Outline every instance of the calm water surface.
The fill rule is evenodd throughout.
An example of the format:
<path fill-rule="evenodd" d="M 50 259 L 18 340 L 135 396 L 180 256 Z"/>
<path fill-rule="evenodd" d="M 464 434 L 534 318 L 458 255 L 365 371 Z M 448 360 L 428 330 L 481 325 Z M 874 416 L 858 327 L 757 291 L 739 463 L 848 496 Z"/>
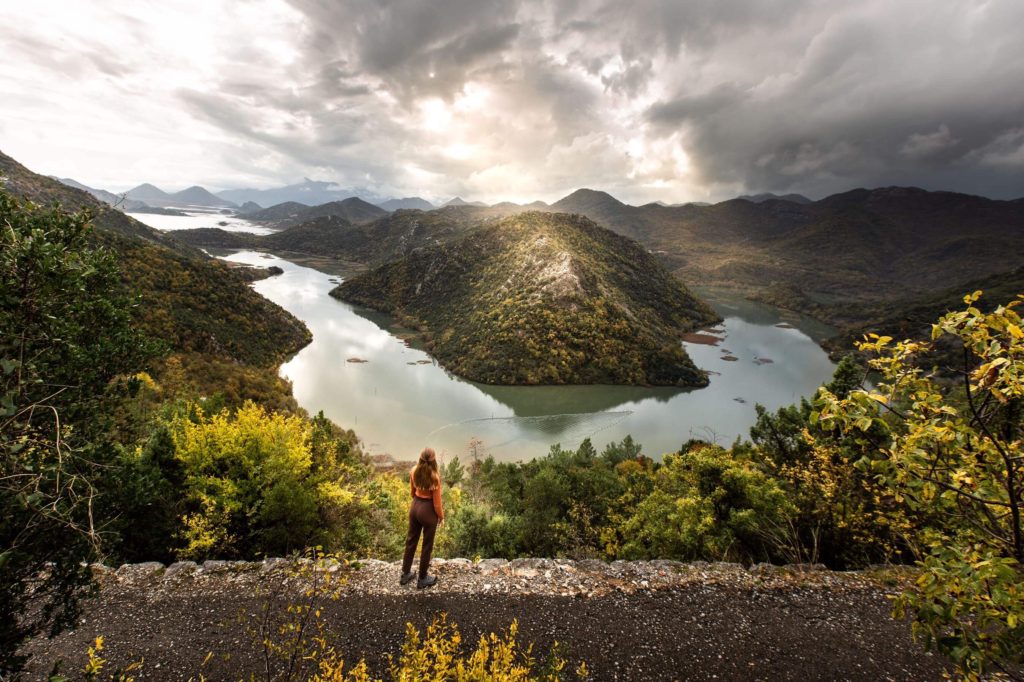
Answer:
<path fill-rule="evenodd" d="M 546 453 L 553 443 L 574 448 L 589 436 L 598 449 L 631 433 L 651 457 L 675 450 L 690 437 L 708 438 L 727 446 L 738 436 L 746 437 L 755 417 L 755 402 L 774 409 L 810 395 L 831 376 L 834 365 L 814 340 L 828 335 L 829 328 L 805 319 L 783 319 L 779 310 L 746 301 L 704 294 L 726 320 L 719 328 L 719 345 L 687 343 L 686 348 L 697 365 L 712 372 L 710 387 L 693 390 L 615 386 L 561 386 L 517 387 L 480 385 L 449 374 L 421 350 L 407 345 L 388 316 L 333 299 L 327 295 L 340 279 L 260 252 L 237 252 L 227 260 L 283 268 L 284 274 L 254 283 L 255 289 L 305 322 L 313 333 L 313 341 L 280 369 L 291 382 L 299 404 L 313 413 L 321 410 L 335 422 L 356 430 L 370 454 L 387 453 L 398 459 L 413 459 L 427 443 L 443 454 L 464 454 L 471 438 L 481 439 L 485 450 L 502 461 L 526 460 Z"/>
<path fill-rule="evenodd" d="M 156 229 L 168 231 L 211 227 L 216 227 L 231 232 L 247 232 L 262 235 L 270 234 L 275 231 L 235 216 L 220 213 L 219 209 L 204 207 L 187 207 L 178 209 L 188 214 L 184 216 L 179 216 L 132 212 L 128 214 L 139 221 Z"/>

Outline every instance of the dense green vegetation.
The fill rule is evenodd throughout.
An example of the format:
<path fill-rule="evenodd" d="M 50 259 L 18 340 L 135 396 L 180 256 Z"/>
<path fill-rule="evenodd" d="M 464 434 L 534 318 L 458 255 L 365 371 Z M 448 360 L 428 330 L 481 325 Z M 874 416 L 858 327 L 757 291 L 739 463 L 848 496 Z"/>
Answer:
<path fill-rule="evenodd" d="M 298 414 L 286 386 L 272 375 L 283 350 L 267 339 L 242 340 L 242 333 L 260 329 L 245 316 L 245 300 L 221 301 L 244 313 L 221 345 L 188 347 L 187 331 L 220 330 L 219 309 L 201 306 L 211 300 L 213 280 L 200 279 L 212 272 L 224 276 L 224 290 L 248 291 L 243 276 L 217 266 L 208 270 L 157 246 L 93 231 L 88 211 L 70 214 L 57 207 L 44 209 L 0 191 L 0 464 L 0 608 L 20 618 L 0 621 L 0 674 L 20 668 L 19 643 L 28 636 L 75 622 L 79 600 L 91 582 L 87 561 L 280 554 L 321 542 L 335 550 L 374 552 L 374 527 L 394 524 L 381 500 L 390 499 L 372 479 L 353 435 L 322 419 Z M 155 290 L 154 310 L 166 314 L 193 297 L 192 317 L 165 322 L 139 315 L 140 299 Z M 159 292 L 159 266 L 173 262 L 185 279 Z M 261 320 L 287 330 L 290 318 L 283 315 Z M 130 284 L 142 287 L 143 296 L 126 294 Z M 146 370 L 158 369 L 156 382 Z"/>
<path fill-rule="evenodd" d="M 837 428 L 842 438 L 869 449 L 863 465 L 911 514 L 928 520 L 916 527 L 923 567 L 917 592 L 903 595 L 897 603 L 898 612 L 915 618 L 915 631 L 957 663 L 967 676 L 977 680 L 994 665 L 1024 661 L 1024 399 L 1024 323 L 1018 311 L 1024 303 L 1024 294 L 986 314 L 975 305 L 983 292 L 978 291 L 963 298 L 967 309 L 943 316 L 933 328 L 932 339 L 950 335 L 962 345 L 961 394 L 950 396 L 929 372 L 922 371 L 915 357 L 930 348 L 933 342 L 901 341 L 875 335 L 860 347 L 876 356 L 869 364 L 882 376 L 876 391 L 855 391 L 842 398 L 822 390 L 816 420 L 824 428 Z"/>
<path fill-rule="evenodd" d="M 16 649 L 22 639 L 47 628 L 58 628 L 76 620 L 78 598 L 89 579 L 80 561 L 98 556 L 101 522 L 93 514 L 95 502 L 111 481 L 105 474 L 117 457 L 117 442 L 112 437 L 112 414 L 136 387 L 127 374 L 144 362 L 156 349 L 130 327 L 131 300 L 121 293 L 114 254 L 89 243 L 89 216 L 26 206 L 0 190 L 0 446 L 0 613 L 9 614 L 0 620 L 0 676 L 19 667 L 22 661 Z"/>
<path fill-rule="evenodd" d="M 428 346 L 445 367 L 462 376 L 490 384 L 620 383 L 691 386 L 707 384 L 706 376 L 692 364 L 679 342 L 679 335 L 720 319 L 637 244 L 578 216 L 534 212 L 516 215 L 478 229 L 457 242 L 418 250 L 408 257 L 345 281 L 331 295 L 407 318 L 426 335 Z"/>
<path fill-rule="evenodd" d="M 897 299 L 882 303 L 852 305 L 841 309 L 834 306 L 819 308 L 817 316 L 843 327 L 842 333 L 826 342 L 826 348 L 835 351 L 852 349 L 868 332 L 899 339 L 923 340 L 928 338 L 935 320 L 949 312 L 961 308 L 963 291 L 983 290 L 987 295 L 975 305 L 984 312 L 990 312 L 1002 302 L 1012 300 L 1016 294 L 1024 290 L 1024 266 L 1010 272 L 1003 272 L 967 282 L 963 287 L 949 288 L 922 296 Z M 930 354 L 928 360 L 941 367 L 955 367 L 959 361 L 959 345 L 943 342 L 936 345 L 935 352 Z"/>
<path fill-rule="evenodd" d="M 307 328 L 293 316 L 249 289 L 250 276 L 220 260 L 184 257 L 159 246 L 100 231 L 94 238 L 117 253 L 126 289 L 140 293 L 138 303 L 133 309 L 135 324 L 149 336 L 163 340 L 174 350 L 183 353 L 200 353 L 249 365 L 270 366 L 278 363 L 307 344 L 312 338 Z"/>
<path fill-rule="evenodd" d="M 555 446 L 547 456 L 524 463 L 499 463 L 477 451 L 468 466 L 452 461 L 443 478 L 454 487 L 446 548 L 454 556 L 562 556 L 607 559 L 708 559 L 746 562 L 821 562 L 837 569 L 910 559 L 912 550 L 903 534 L 909 521 L 896 507 L 877 500 L 882 492 L 871 476 L 854 465 L 866 450 L 812 424 L 813 405 L 807 402 L 771 413 L 761 409 L 749 443 L 735 443 L 731 449 L 695 440 L 657 461 L 643 454 L 641 445 L 629 438 L 606 446 L 599 454 L 588 440 L 574 451 Z M 847 359 L 825 389 L 832 395 L 845 396 L 861 383 L 862 371 Z"/>
<path fill-rule="evenodd" d="M 33 173 L 0 154 L 0 255 L 0 368 L 4 382 L 0 410 L 0 595 L 4 613 L 23 614 L 18 620 L 5 618 L 0 626 L 0 669 L 5 673 L 21 665 L 16 647 L 25 636 L 46 629 L 57 629 L 75 619 L 78 599 L 90 579 L 81 562 L 109 556 L 132 556 L 120 532 L 134 527 L 124 513 L 139 503 L 129 495 L 149 492 L 125 485 L 134 474 L 127 453 L 138 449 L 152 434 L 154 395 L 166 403 L 203 398 L 228 410 L 252 398 L 273 409 L 295 408 L 288 386 L 277 377 L 275 364 L 308 342 L 309 333 L 300 322 L 249 289 L 252 276 L 229 268 L 148 228 L 85 193 Z M 27 199 L 62 203 L 80 212 L 38 207 Z M 157 546 L 174 541 L 154 534 L 151 527 L 147 542 Z M 144 389 L 152 374 L 160 381 L 157 392 Z"/>
<path fill-rule="evenodd" d="M 41 205 L 57 203 L 69 210 L 88 210 L 95 230 L 89 231 L 88 240 L 111 251 L 117 258 L 125 292 L 137 298 L 131 308 L 133 323 L 149 336 L 164 341 L 172 351 L 205 353 L 244 364 L 266 366 L 274 364 L 309 342 L 309 332 L 297 319 L 252 291 L 247 285 L 251 278 L 220 261 L 211 258 L 95 199 L 85 192 L 32 172 L 0 153 L 0 175 L 8 192 Z"/>

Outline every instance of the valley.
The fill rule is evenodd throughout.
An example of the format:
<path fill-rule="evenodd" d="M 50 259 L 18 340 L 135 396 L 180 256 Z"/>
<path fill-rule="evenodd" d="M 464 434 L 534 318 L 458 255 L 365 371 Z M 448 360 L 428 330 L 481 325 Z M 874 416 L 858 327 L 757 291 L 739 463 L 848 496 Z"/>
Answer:
<path fill-rule="evenodd" d="M 502 461 L 528 460 L 545 455 L 554 444 L 575 448 L 587 437 L 599 446 L 631 436 L 653 455 L 672 451 L 693 437 L 725 443 L 744 437 L 756 418 L 755 403 L 775 410 L 811 393 L 833 373 L 834 365 L 816 342 L 832 330 L 811 320 L 733 296 L 706 292 L 722 321 L 715 345 L 683 343 L 694 363 L 711 373 L 709 386 L 695 390 L 664 387 L 591 385 L 541 386 L 493 386 L 465 380 L 445 371 L 413 338 L 414 330 L 402 327 L 393 317 L 331 298 L 337 278 L 264 253 L 242 251 L 224 257 L 233 262 L 283 268 L 284 274 L 254 283 L 255 290 L 302 320 L 312 332 L 313 341 L 280 368 L 300 405 L 312 413 L 322 411 L 331 419 L 357 430 L 367 452 L 407 461 L 428 441 L 445 457 L 463 456 L 471 440 L 479 439 L 479 449 Z M 367 362 L 347 363 L 350 357 Z"/>

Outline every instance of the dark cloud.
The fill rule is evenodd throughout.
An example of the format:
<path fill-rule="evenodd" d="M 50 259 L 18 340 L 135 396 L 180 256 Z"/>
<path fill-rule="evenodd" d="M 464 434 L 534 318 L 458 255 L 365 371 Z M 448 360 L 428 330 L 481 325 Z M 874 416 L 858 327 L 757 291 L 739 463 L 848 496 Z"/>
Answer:
<path fill-rule="evenodd" d="M 679 85 L 676 95 L 649 106 L 645 117 L 662 135 L 682 131 L 703 184 L 745 187 L 749 190 L 796 191 L 817 195 L 863 185 L 911 184 L 1009 197 L 1024 195 L 1024 166 L 1018 144 L 1024 113 L 1024 82 L 1024 47 L 1017 28 L 1024 23 L 1024 4 L 996 1 L 928 4 L 865 3 L 847 12 L 838 4 L 818 27 L 815 15 L 793 16 L 791 31 L 806 21 L 804 49 L 775 66 L 771 48 L 765 45 L 766 65 L 753 63 L 728 73 L 734 80 L 693 93 L 691 84 Z M 723 60 L 726 72 L 731 54 L 728 43 L 721 42 L 710 48 L 710 55 Z"/>

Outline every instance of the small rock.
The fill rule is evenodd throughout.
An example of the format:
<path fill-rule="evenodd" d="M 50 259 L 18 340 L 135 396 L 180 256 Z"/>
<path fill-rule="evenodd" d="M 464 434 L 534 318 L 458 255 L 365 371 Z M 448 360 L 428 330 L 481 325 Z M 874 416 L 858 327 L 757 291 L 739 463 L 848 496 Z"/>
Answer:
<path fill-rule="evenodd" d="M 163 575 L 164 581 L 191 576 L 198 570 L 198 565 L 192 561 L 179 561 L 169 565 Z"/>
<path fill-rule="evenodd" d="M 222 560 L 206 560 L 202 565 L 202 570 L 207 573 L 228 570 L 233 562 Z"/>
<path fill-rule="evenodd" d="M 260 573 L 266 573 L 285 568 L 289 563 L 288 559 L 280 558 L 267 558 L 262 561 L 259 570 Z"/>
<path fill-rule="evenodd" d="M 163 572 L 165 568 L 163 564 L 159 562 L 147 562 L 136 564 L 125 564 L 118 568 L 116 572 L 117 577 L 122 580 L 139 580 L 146 579 Z"/>

